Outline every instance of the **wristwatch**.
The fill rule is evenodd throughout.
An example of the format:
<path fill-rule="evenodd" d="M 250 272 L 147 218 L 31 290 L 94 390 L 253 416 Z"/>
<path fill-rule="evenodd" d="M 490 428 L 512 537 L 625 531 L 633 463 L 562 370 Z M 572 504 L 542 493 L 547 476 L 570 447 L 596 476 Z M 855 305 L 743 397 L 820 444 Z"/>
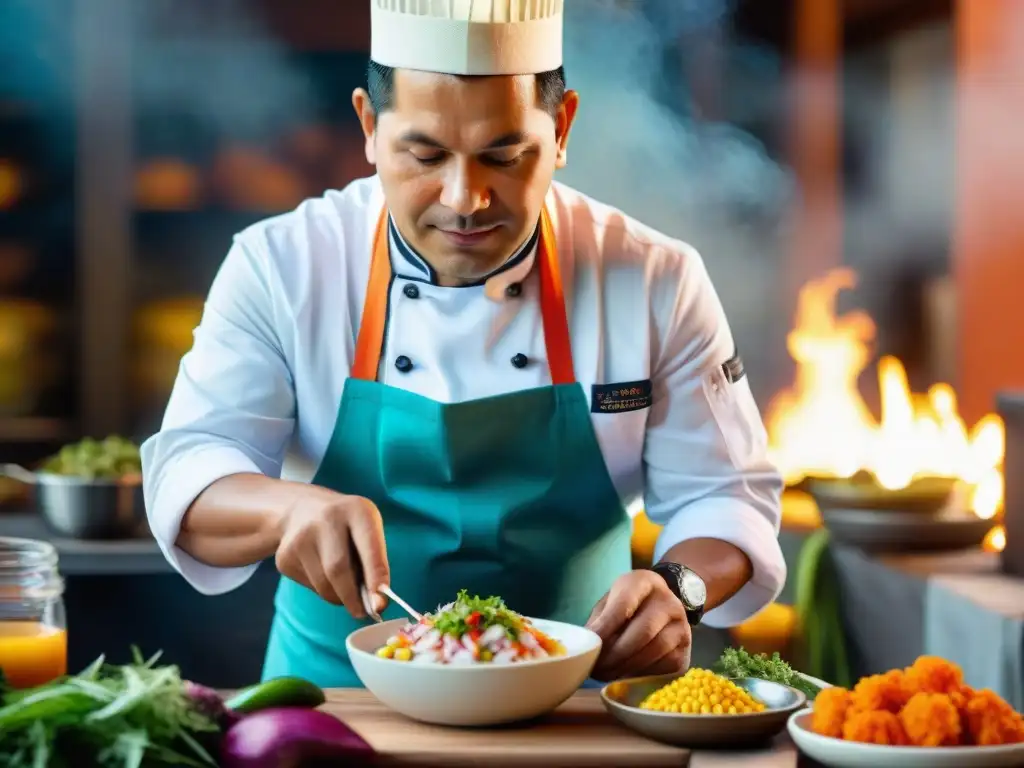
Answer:
<path fill-rule="evenodd" d="M 703 616 L 707 595 L 706 586 L 702 578 L 694 571 L 682 565 L 672 562 L 660 562 L 650 569 L 664 578 L 670 590 L 683 604 L 689 624 L 694 627 L 699 624 Z"/>

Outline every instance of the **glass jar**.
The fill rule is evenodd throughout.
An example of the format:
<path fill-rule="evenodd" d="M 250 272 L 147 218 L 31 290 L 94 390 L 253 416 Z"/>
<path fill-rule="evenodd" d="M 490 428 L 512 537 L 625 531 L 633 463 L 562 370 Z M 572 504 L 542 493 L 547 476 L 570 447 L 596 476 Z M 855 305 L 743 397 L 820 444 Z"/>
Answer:
<path fill-rule="evenodd" d="M 63 599 L 64 583 L 58 571 L 58 554 L 54 546 L 44 541 L 0 537 L 0 667 L 8 684 L 15 688 L 29 688 L 49 682 L 67 673 L 67 642 L 65 608 Z"/>

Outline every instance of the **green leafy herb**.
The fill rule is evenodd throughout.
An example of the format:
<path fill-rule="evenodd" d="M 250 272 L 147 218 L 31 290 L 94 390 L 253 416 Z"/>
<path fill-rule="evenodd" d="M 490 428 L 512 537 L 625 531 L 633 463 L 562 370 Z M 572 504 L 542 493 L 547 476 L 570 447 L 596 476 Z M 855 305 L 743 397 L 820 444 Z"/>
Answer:
<path fill-rule="evenodd" d="M 41 466 L 43 472 L 79 477 L 87 480 L 100 479 L 113 479 L 141 473 L 141 462 L 139 446 L 131 441 L 116 435 L 112 435 L 100 440 L 85 438 L 79 442 L 63 446 L 58 453 L 47 458 Z"/>
<path fill-rule="evenodd" d="M 507 608 L 503 600 L 499 597 L 482 598 L 478 596 L 470 596 L 466 590 L 460 590 L 455 601 L 438 612 L 427 617 L 441 634 L 460 637 L 473 629 L 483 631 L 495 625 L 502 626 L 511 638 L 515 639 L 524 623 L 522 616 Z"/>
<path fill-rule="evenodd" d="M 174 765 L 200 768 L 217 764 L 201 743 L 202 736 L 220 731 L 220 725 L 202 713 L 189 696 L 177 666 L 157 666 L 158 654 L 144 661 L 136 649 L 134 663 L 122 666 L 106 664 L 102 656 L 82 672 L 30 690 L 8 692 L 0 712 L 0 768 L 27 768 L 89 764 L 102 767 L 137 768 Z"/>
<path fill-rule="evenodd" d="M 814 699 L 821 689 L 807 680 L 799 674 L 776 652 L 770 657 L 766 654 L 751 654 L 742 648 L 727 648 L 715 665 L 714 671 L 726 677 L 734 678 L 751 677 L 789 686 L 805 693 L 809 699 Z"/>

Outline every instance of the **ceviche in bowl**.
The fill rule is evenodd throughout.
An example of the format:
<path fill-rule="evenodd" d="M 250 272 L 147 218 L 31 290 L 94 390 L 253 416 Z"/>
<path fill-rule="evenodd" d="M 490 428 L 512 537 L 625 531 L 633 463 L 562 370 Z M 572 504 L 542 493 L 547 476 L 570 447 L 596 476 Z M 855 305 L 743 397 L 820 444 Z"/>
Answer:
<path fill-rule="evenodd" d="M 567 652 L 562 642 L 543 631 L 531 620 L 508 609 L 499 597 L 486 598 L 470 597 L 464 589 L 454 601 L 438 609 L 437 613 L 424 615 L 420 621 L 408 623 L 376 651 L 378 657 L 416 663 L 461 665 L 478 664 L 507 664 L 563 656 Z"/>
<path fill-rule="evenodd" d="M 346 645 L 354 670 L 368 690 L 390 708 L 416 720 L 446 725 L 467 726 L 493 725 L 538 717 L 556 708 L 578 690 L 589 677 L 601 649 L 601 638 L 586 628 L 570 624 L 527 617 L 509 608 L 500 597 L 480 598 L 461 591 L 454 600 L 415 622 L 402 618 L 365 627 L 348 636 Z"/>

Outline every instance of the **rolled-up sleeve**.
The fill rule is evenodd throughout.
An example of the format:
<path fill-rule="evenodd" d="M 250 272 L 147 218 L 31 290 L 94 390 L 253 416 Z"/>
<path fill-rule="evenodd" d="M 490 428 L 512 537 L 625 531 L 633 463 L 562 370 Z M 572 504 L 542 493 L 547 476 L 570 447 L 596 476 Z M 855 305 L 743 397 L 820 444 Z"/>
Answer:
<path fill-rule="evenodd" d="M 198 561 L 175 545 L 184 514 L 201 491 L 219 479 L 239 473 L 258 473 L 278 477 L 294 425 L 295 411 L 294 386 L 280 340 L 283 309 L 274 296 L 278 293 L 273 270 L 257 249 L 236 239 L 211 287 L 200 325 L 195 329 L 193 347 L 182 360 L 160 431 L 143 443 L 141 451 L 147 515 L 152 532 L 167 560 L 196 589 L 203 594 L 221 594 L 237 588 L 249 580 L 259 563 L 240 568 L 217 568 Z"/>
<path fill-rule="evenodd" d="M 649 519 L 664 527 L 655 546 L 655 561 L 678 543 L 695 538 L 712 538 L 727 541 L 745 552 L 753 565 L 753 577 L 735 596 L 706 614 L 704 623 L 714 627 L 729 627 L 743 622 L 777 598 L 786 580 L 786 565 L 778 542 L 783 484 L 779 473 L 768 459 L 766 432 L 746 376 L 733 380 L 722 368 L 737 352 L 721 303 L 699 254 L 682 245 L 676 259 L 668 260 L 654 282 L 653 308 L 659 346 L 654 356 L 653 402 L 644 449 L 646 473 L 645 507 Z"/>

